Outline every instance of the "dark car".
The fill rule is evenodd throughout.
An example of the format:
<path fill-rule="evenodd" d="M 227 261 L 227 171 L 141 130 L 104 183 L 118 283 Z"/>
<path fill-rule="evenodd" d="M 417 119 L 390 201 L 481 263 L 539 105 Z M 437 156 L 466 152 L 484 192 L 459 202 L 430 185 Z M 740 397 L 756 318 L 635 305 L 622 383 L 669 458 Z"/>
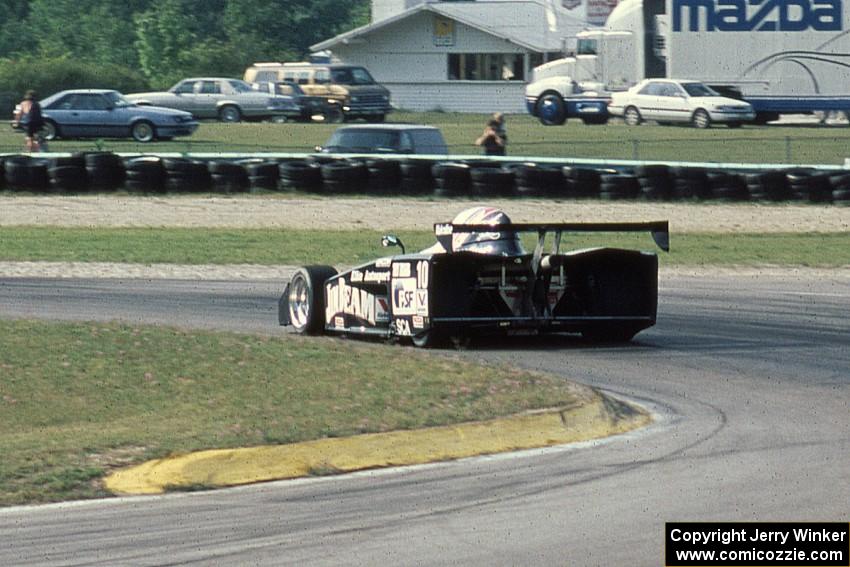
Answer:
<path fill-rule="evenodd" d="M 440 130 L 432 126 L 409 124 L 365 124 L 340 127 L 333 133 L 324 146 L 319 146 L 318 150 L 327 153 L 378 153 L 448 155 L 448 148 Z"/>
<path fill-rule="evenodd" d="M 117 138 L 130 137 L 139 142 L 148 142 L 158 139 L 166 140 L 174 137 L 191 135 L 198 127 L 198 123 L 190 113 L 167 108 L 148 106 L 138 106 L 116 91 L 99 89 L 64 90 L 40 101 L 45 122 L 42 134 L 48 141 L 58 138 Z"/>
<path fill-rule="evenodd" d="M 423 347 L 438 345 L 447 339 L 460 340 L 473 334 L 521 334 L 555 332 L 576 332 L 591 340 L 625 341 L 656 323 L 658 258 L 654 253 L 611 248 L 595 248 L 560 252 L 561 235 L 568 232 L 649 231 L 661 249 L 668 250 L 669 234 L 667 221 L 643 223 L 579 223 L 513 224 L 504 212 L 490 207 L 476 207 L 463 212 L 451 222 L 435 224 L 436 244 L 418 253 L 404 253 L 379 259 L 340 273 L 330 266 L 307 266 L 296 271 L 279 301 L 279 324 L 292 325 L 297 333 L 316 334 L 328 333 L 404 339 Z M 537 244 L 531 254 L 524 249 L 518 235 L 528 232 L 539 234 Z M 551 253 L 542 252 L 546 233 L 553 233 L 555 245 Z M 385 235 L 383 245 L 400 245 L 398 238 Z"/>
<path fill-rule="evenodd" d="M 304 89 L 294 82 L 280 81 L 278 82 L 256 82 L 251 84 L 252 89 L 259 92 L 291 97 L 299 110 L 286 118 L 303 121 L 319 121 L 333 123 L 343 122 L 344 114 L 340 101 L 326 96 L 312 96 L 305 93 Z"/>

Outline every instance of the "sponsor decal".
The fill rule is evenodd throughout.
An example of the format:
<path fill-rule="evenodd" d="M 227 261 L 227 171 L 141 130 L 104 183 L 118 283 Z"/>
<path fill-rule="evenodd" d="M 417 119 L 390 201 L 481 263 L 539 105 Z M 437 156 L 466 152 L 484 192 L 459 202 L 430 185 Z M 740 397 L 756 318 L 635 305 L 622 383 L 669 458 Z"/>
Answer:
<path fill-rule="evenodd" d="M 386 257 L 388 258 L 384 258 L 378 259 L 375 263 L 375 267 L 378 268 L 387 268 L 391 265 L 392 261 L 392 257 Z"/>
<path fill-rule="evenodd" d="M 358 270 L 354 270 L 350 273 L 349 278 L 352 283 L 385 283 L 389 281 L 390 277 L 390 271 L 375 271 L 366 269 L 365 273 Z"/>
<path fill-rule="evenodd" d="M 397 335 L 402 336 L 411 336 L 412 334 L 409 321 L 405 319 L 395 319 L 395 331 Z"/>
<path fill-rule="evenodd" d="M 688 31 L 775 32 L 830 31 L 841 31 L 843 27 L 842 15 L 843 9 L 842 0 L 672 0 L 672 28 L 674 32 Z"/>
<path fill-rule="evenodd" d="M 415 296 L 416 300 L 415 310 L 417 314 L 422 315 L 428 315 L 429 313 L 428 309 L 429 305 L 428 300 L 428 290 L 418 289 L 417 288 Z"/>
<path fill-rule="evenodd" d="M 330 320 L 336 315 L 340 313 L 352 315 L 375 326 L 379 302 L 376 301 L 376 296 L 365 290 L 349 285 L 344 279 L 341 278 L 326 286 L 326 320 Z"/>
<path fill-rule="evenodd" d="M 333 320 L 334 324 L 334 327 L 339 328 L 344 328 L 344 317 L 340 316 L 336 316 Z"/>
<path fill-rule="evenodd" d="M 392 268 L 392 274 L 394 278 L 406 278 L 410 277 L 411 273 L 411 264 L 407 263 L 393 263 Z"/>
<path fill-rule="evenodd" d="M 394 278 L 392 286 L 392 310 L 394 315 L 413 315 L 417 314 L 416 305 L 416 282 L 415 278 Z"/>
<path fill-rule="evenodd" d="M 435 228 L 435 236 L 444 236 L 453 234 L 453 225 L 448 223 L 443 223 L 441 224 L 437 224 Z"/>
<path fill-rule="evenodd" d="M 418 328 L 419 329 L 424 328 L 424 317 L 416 315 L 418 316 L 412 316 L 412 324 L 414 328 Z"/>

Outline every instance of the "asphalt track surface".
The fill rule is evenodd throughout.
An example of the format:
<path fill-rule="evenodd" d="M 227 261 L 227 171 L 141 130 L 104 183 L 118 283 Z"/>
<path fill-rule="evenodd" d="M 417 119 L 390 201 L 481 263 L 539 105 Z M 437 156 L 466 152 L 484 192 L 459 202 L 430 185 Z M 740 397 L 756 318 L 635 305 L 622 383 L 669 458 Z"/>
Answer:
<path fill-rule="evenodd" d="M 850 290 L 847 279 L 720 276 L 705 278 L 662 276 L 658 325 L 623 347 L 594 347 L 563 337 L 478 345 L 464 355 L 514 363 L 563 375 L 645 404 L 659 415 L 655 426 L 601 442 L 424 466 L 158 497 L 139 497 L 0 510 L 0 565 L 482 565 L 663 565 L 664 521 L 849 521 L 850 513 Z M 275 301 L 280 285 L 269 282 L 224 282 L 0 279 L 0 316 L 70 319 L 107 319 L 275 333 Z"/>

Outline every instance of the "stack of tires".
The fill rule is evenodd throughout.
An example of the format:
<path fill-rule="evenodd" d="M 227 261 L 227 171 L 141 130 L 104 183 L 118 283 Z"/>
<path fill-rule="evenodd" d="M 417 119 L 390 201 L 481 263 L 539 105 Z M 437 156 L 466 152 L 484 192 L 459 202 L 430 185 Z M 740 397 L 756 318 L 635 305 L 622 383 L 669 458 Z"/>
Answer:
<path fill-rule="evenodd" d="M 201 161 L 181 158 L 163 158 L 162 163 L 165 174 L 165 186 L 166 190 L 176 192 L 200 192 L 209 191 L 211 184 L 211 179 L 207 164 Z"/>
<path fill-rule="evenodd" d="M 280 178 L 279 165 L 276 161 L 272 161 L 263 159 L 247 160 L 241 163 L 247 174 L 249 186 L 251 190 L 277 190 Z"/>
<path fill-rule="evenodd" d="M 711 198 L 724 201 L 745 201 L 749 199 L 749 192 L 747 183 L 744 177 L 738 173 L 722 171 L 712 171 L 707 173 L 708 185 Z"/>
<path fill-rule="evenodd" d="M 434 194 L 438 196 L 464 196 L 468 194 L 471 180 L 470 171 L 470 167 L 468 164 L 459 162 L 438 162 L 432 166 L 431 172 L 434 179 Z"/>
<path fill-rule="evenodd" d="M 845 206 L 850 205 L 850 173 L 841 173 L 830 176 L 830 183 L 832 187 L 832 201 L 836 204 Z"/>
<path fill-rule="evenodd" d="M 671 198 L 673 191 L 673 181 L 670 175 L 670 170 L 667 165 L 659 164 L 650 164 L 635 167 L 635 174 L 639 183 L 641 197 L 647 200 L 658 201 L 665 201 Z"/>
<path fill-rule="evenodd" d="M 820 173 L 814 170 L 806 169 L 796 169 L 785 172 L 787 177 L 792 199 L 802 201 L 817 203 L 832 202 L 832 190 L 829 175 Z"/>
<path fill-rule="evenodd" d="M 367 188 L 369 176 L 369 170 L 364 161 L 343 159 L 325 163 L 320 167 L 324 193 L 332 194 L 351 194 L 364 192 Z"/>
<path fill-rule="evenodd" d="M 6 184 L 10 189 L 19 190 L 44 191 L 49 187 L 48 162 L 42 159 L 35 159 L 28 156 L 14 156 L 8 157 L 4 160 L 4 179 Z"/>
<path fill-rule="evenodd" d="M 294 160 L 290 161 L 281 162 L 278 166 L 280 185 L 285 189 L 312 192 L 316 192 L 320 190 L 322 186 L 322 173 L 319 165 L 313 162 L 304 160 Z"/>
<path fill-rule="evenodd" d="M 514 195 L 514 188 L 515 176 L 513 170 L 501 166 L 500 162 L 471 162 L 469 172 L 470 176 L 471 194 L 483 197 L 505 197 Z"/>
<path fill-rule="evenodd" d="M 401 177 L 401 172 L 399 162 L 391 159 L 368 159 L 364 162 L 368 172 L 368 189 L 369 193 L 377 195 L 389 195 L 397 193 Z"/>
<path fill-rule="evenodd" d="M 399 162 L 400 182 L 400 188 L 403 193 L 413 195 L 417 195 L 430 193 L 433 189 L 434 180 L 432 174 L 432 170 L 433 162 L 429 160 L 417 159 L 407 159 Z"/>
<path fill-rule="evenodd" d="M 79 154 L 66 157 L 59 157 L 50 159 L 48 173 L 50 186 L 54 191 L 61 192 L 78 192 L 85 191 L 89 185 L 88 175 L 86 168 L 85 159 Z"/>
<path fill-rule="evenodd" d="M 641 186 L 638 177 L 632 174 L 617 172 L 609 172 L 601 175 L 601 182 L 599 195 L 601 199 L 610 200 L 625 200 L 637 198 L 641 193 Z"/>
<path fill-rule="evenodd" d="M 549 166 L 530 162 L 517 165 L 514 169 L 516 184 L 516 193 L 520 196 L 543 196 L 562 197 L 567 196 L 567 185 L 561 166 Z"/>
<path fill-rule="evenodd" d="M 126 174 L 125 188 L 129 191 L 146 193 L 149 192 L 163 192 L 165 189 L 166 172 L 160 158 L 155 156 L 142 156 L 144 157 L 131 158 L 126 160 L 124 165 Z"/>
<path fill-rule="evenodd" d="M 114 190 L 122 186 L 125 180 L 126 172 L 122 158 L 116 154 L 109 152 L 85 152 L 82 154 L 84 161 L 90 188 L 97 190 Z"/>
<path fill-rule="evenodd" d="M 759 201 L 781 201 L 789 199 L 791 195 L 788 179 L 784 171 L 772 170 L 755 173 L 746 174 L 746 181 L 750 200 Z"/>
<path fill-rule="evenodd" d="M 210 175 L 213 190 L 229 193 L 238 193 L 247 191 L 249 184 L 248 173 L 243 165 L 229 161 L 223 160 L 211 160 L 207 165 Z"/>
<path fill-rule="evenodd" d="M 601 182 L 601 175 L 599 171 L 595 169 L 580 167 L 566 166 L 562 168 L 562 175 L 566 183 L 566 197 L 592 198 L 600 196 Z"/>
<path fill-rule="evenodd" d="M 676 167 L 671 169 L 671 176 L 673 180 L 671 197 L 676 200 L 698 199 L 703 200 L 712 198 L 712 194 L 708 175 L 705 169 L 696 167 Z"/>

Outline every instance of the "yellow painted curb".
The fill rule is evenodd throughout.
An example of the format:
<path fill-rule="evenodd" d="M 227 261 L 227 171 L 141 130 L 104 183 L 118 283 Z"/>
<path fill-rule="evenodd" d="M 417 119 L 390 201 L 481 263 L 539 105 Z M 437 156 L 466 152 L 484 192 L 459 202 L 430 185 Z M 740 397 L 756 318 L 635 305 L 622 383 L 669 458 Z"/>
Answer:
<path fill-rule="evenodd" d="M 323 474 L 442 461 L 522 449 L 536 448 L 599 438 L 628 431 L 650 423 L 651 417 L 642 409 L 599 395 L 586 404 L 574 408 L 549 410 L 484 421 L 416 430 L 369 434 L 346 438 L 323 439 L 286 445 L 204 451 L 157 460 L 114 472 L 105 479 L 106 488 L 116 494 L 159 494 L 171 489 L 194 487 L 221 487 Z"/>

